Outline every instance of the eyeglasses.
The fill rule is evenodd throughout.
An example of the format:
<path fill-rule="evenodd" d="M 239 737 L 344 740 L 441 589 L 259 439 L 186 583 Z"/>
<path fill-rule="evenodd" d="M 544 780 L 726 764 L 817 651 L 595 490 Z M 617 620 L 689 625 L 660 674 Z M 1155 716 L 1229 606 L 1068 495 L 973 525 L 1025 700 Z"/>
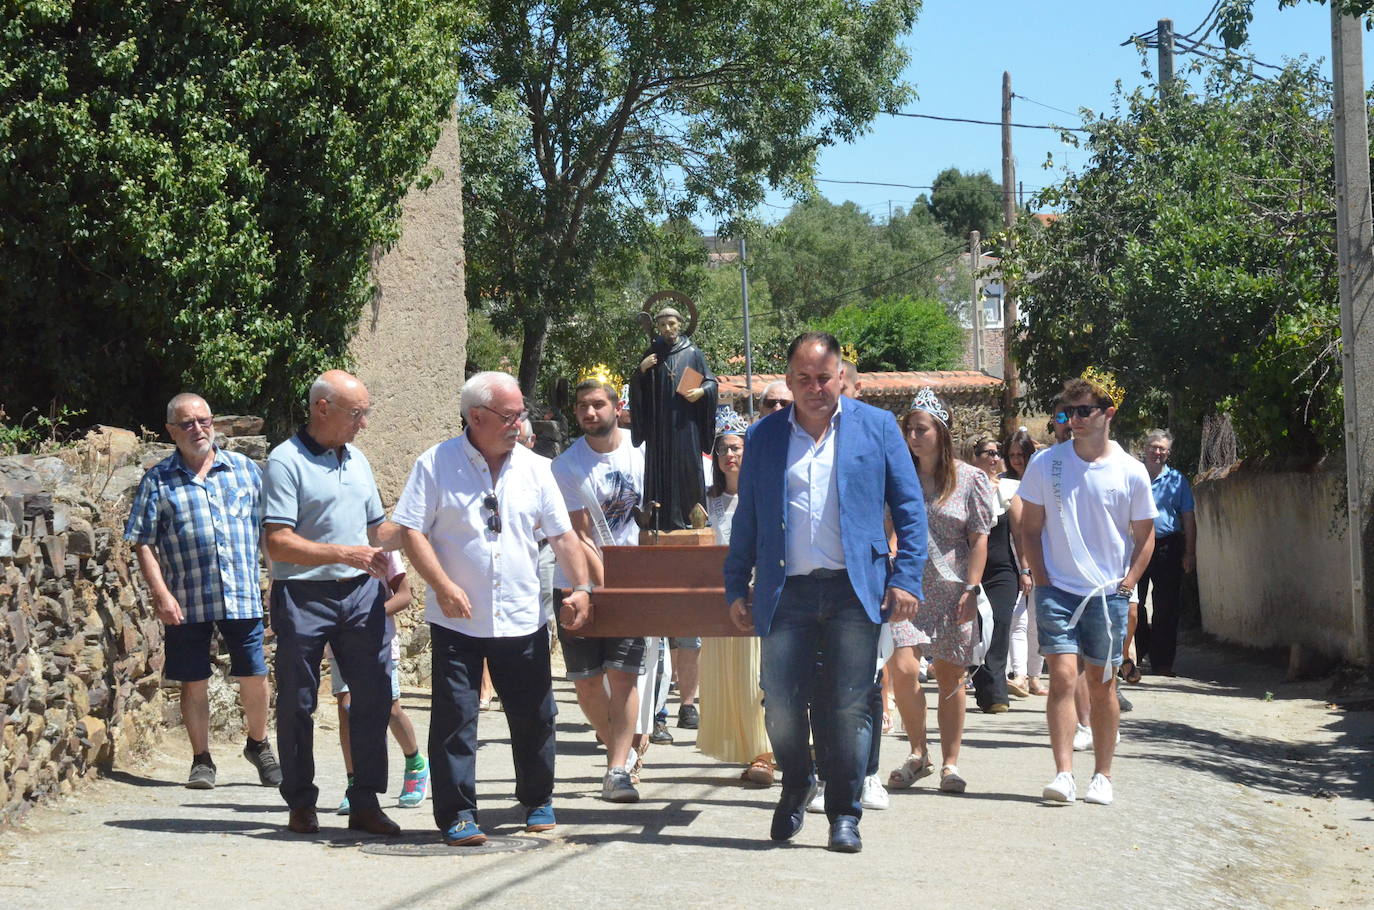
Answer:
<path fill-rule="evenodd" d="M 213 417 L 206 417 L 204 418 L 194 418 L 176 423 L 175 425 L 185 432 L 189 432 L 198 426 L 204 429 L 210 429 L 213 425 Z"/>
<path fill-rule="evenodd" d="M 526 410 L 522 410 L 514 414 L 506 414 L 485 405 L 479 405 L 479 407 L 492 413 L 500 418 L 505 427 L 511 427 L 521 422 L 527 418 L 530 413 Z"/>
<path fill-rule="evenodd" d="M 494 491 L 484 494 L 482 502 L 482 507 L 492 513 L 486 520 L 486 525 L 489 531 L 498 534 L 502 531 L 502 524 L 498 510 L 498 501 Z"/>
<path fill-rule="evenodd" d="M 983 457 L 989 457 L 997 459 L 1001 458 L 1000 450 L 995 449 L 986 449 L 974 453 L 978 456 Z"/>
<path fill-rule="evenodd" d="M 370 416 L 371 406 L 363 408 L 348 408 L 346 411 L 353 422 L 356 423 Z M 337 405 L 333 399 L 322 399 L 332 405 Z"/>
<path fill-rule="evenodd" d="M 743 453 L 744 449 L 743 444 L 721 445 L 718 450 L 722 454 L 729 454 L 738 455 Z"/>

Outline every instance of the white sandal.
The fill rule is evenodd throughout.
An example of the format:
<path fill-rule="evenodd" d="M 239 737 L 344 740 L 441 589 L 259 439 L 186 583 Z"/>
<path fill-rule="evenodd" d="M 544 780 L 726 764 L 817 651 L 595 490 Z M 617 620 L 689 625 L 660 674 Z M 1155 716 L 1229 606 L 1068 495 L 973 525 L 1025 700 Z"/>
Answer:
<path fill-rule="evenodd" d="M 920 755 L 911 753 L 901 767 L 891 772 L 888 779 L 888 787 L 892 789 L 905 789 L 911 787 L 919 780 L 932 774 L 934 770 L 933 764 L 930 760 L 928 754 Z"/>
<path fill-rule="evenodd" d="M 959 774 L 956 765 L 945 765 L 941 768 L 939 790 L 948 793 L 963 793 L 966 789 L 966 782 Z"/>

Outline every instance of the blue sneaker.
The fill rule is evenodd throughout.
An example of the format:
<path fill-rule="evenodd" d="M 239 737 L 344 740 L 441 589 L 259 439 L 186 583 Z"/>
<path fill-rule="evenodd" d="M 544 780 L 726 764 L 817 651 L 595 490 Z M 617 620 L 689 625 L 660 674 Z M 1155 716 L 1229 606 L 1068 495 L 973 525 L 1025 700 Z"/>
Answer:
<path fill-rule="evenodd" d="M 556 827 L 556 821 L 551 800 L 538 807 L 526 807 L 525 830 L 528 833 L 548 832 Z"/>
<path fill-rule="evenodd" d="M 475 822 L 470 819 L 459 818 L 443 832 L 444 842 L 450 846 L 479 846 L 485 843 L 487 838 Z"/>
<path fill-rule="evenodd" d="M 344 816 L 351 814 L 351 808 L 349 799 L 346 792 L 336 812 L 337 815 Z"/>
<path fill-rule="evenodd" d="M 398 806 L 404 808 L 416 808 L 423 802 L 426 792 L 428 776 L 428 765 L 417 770 L 405 772 L 402 791 L 398 798 Z"/>

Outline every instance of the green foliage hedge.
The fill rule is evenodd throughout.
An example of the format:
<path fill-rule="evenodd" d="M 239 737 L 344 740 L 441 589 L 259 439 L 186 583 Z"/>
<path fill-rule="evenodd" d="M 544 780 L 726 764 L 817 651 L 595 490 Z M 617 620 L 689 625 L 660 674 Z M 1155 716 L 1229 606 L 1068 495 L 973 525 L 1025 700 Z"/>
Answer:
<path fill-rule="evenodd" d="M 421 171 L 455 96 L 463 4 L 441 0 L 201 0 L 191 3 L 162 0 L 7 0 L 0 13 L 0 320 L 0 402 L 13 414 L 56 401 L 85 409 L 94 420 L 159 425 L 164 401 L 181 388 L 199 390 L 218 411 L 243 410 L 267 415 L 279 428 L 300 411 L 304 388 L 318 370 L 343 363 L 349 333 L 370 293 L 370 256 L 395 238 L 401 197 Z"/>

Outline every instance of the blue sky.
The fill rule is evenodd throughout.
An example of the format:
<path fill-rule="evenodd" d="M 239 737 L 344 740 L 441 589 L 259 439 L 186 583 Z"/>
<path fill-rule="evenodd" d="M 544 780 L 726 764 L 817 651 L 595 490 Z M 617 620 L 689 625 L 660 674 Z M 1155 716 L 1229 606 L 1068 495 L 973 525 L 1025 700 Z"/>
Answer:
<path fill-rule="evenodd" d="M 904 40 L 912 58 L 904 76 L 919 94 L 906 111 L 1000 121 L 1002 72 L 1011 72 L 1013 92 L 1065 111 L 1109 110 L 1117 80 L 1128 89 L 1143 83 L 1140 53 L 1132 46 L 1119 46 L 1129 36 L 1153 28 L 1160 17 L 1173 18 L 1176 33 L 1187 34 L 1204 21 L 1214 0 L 1168 0 L 1150 4 L 1126 0 L 986 0 L 976 4 L 961 0 L 927 0 L 914 28 Z M 821 155 L 818 178 L 928 185 L 941 170 L 952 165 L 966 171 L 986 170 L 1001 182 L 1000 128 L 880 116 L 869 133 L 851 144 L 829 148 Z M 1330 15 L 1327 7 L 1312 2 L 1279 11 L 1278 0 L 1256 0 L 1248 54 L 1278 65 L 1286 57 L 1324 58 L 1324 71 L 1330 75 Z M 1054 173 L 1041 167 L 1051 152 L 1057 167 L 1081 168 L 1087 155 L 1060 142 L 1056 132 L 1018 128 L 1013 135 L 1018 178 L 1027 194 L 1053 180 Z M 853 200 L 882 221 L 889 207 L 904 206 L 924 190 L 821 183 L 817 187 L 831 201 Z M 1014 122 L 1077 125 L 1079 118 L 1016 98 L 1013 102 Z M 773 195 L 757 214 L 769 222 L 784 216 L 789 202 Z M 1365 76 L 1369 82 L 1374 35 L 1365 34 Z M 1192 57 L 1179 54 L 1175 68 L 1181 71 Z M 1149 68 L 1154 69 L 1154 51 L 1149 52 Z M 1209 43 L 1222 43 L 1214 34 Z"/>

